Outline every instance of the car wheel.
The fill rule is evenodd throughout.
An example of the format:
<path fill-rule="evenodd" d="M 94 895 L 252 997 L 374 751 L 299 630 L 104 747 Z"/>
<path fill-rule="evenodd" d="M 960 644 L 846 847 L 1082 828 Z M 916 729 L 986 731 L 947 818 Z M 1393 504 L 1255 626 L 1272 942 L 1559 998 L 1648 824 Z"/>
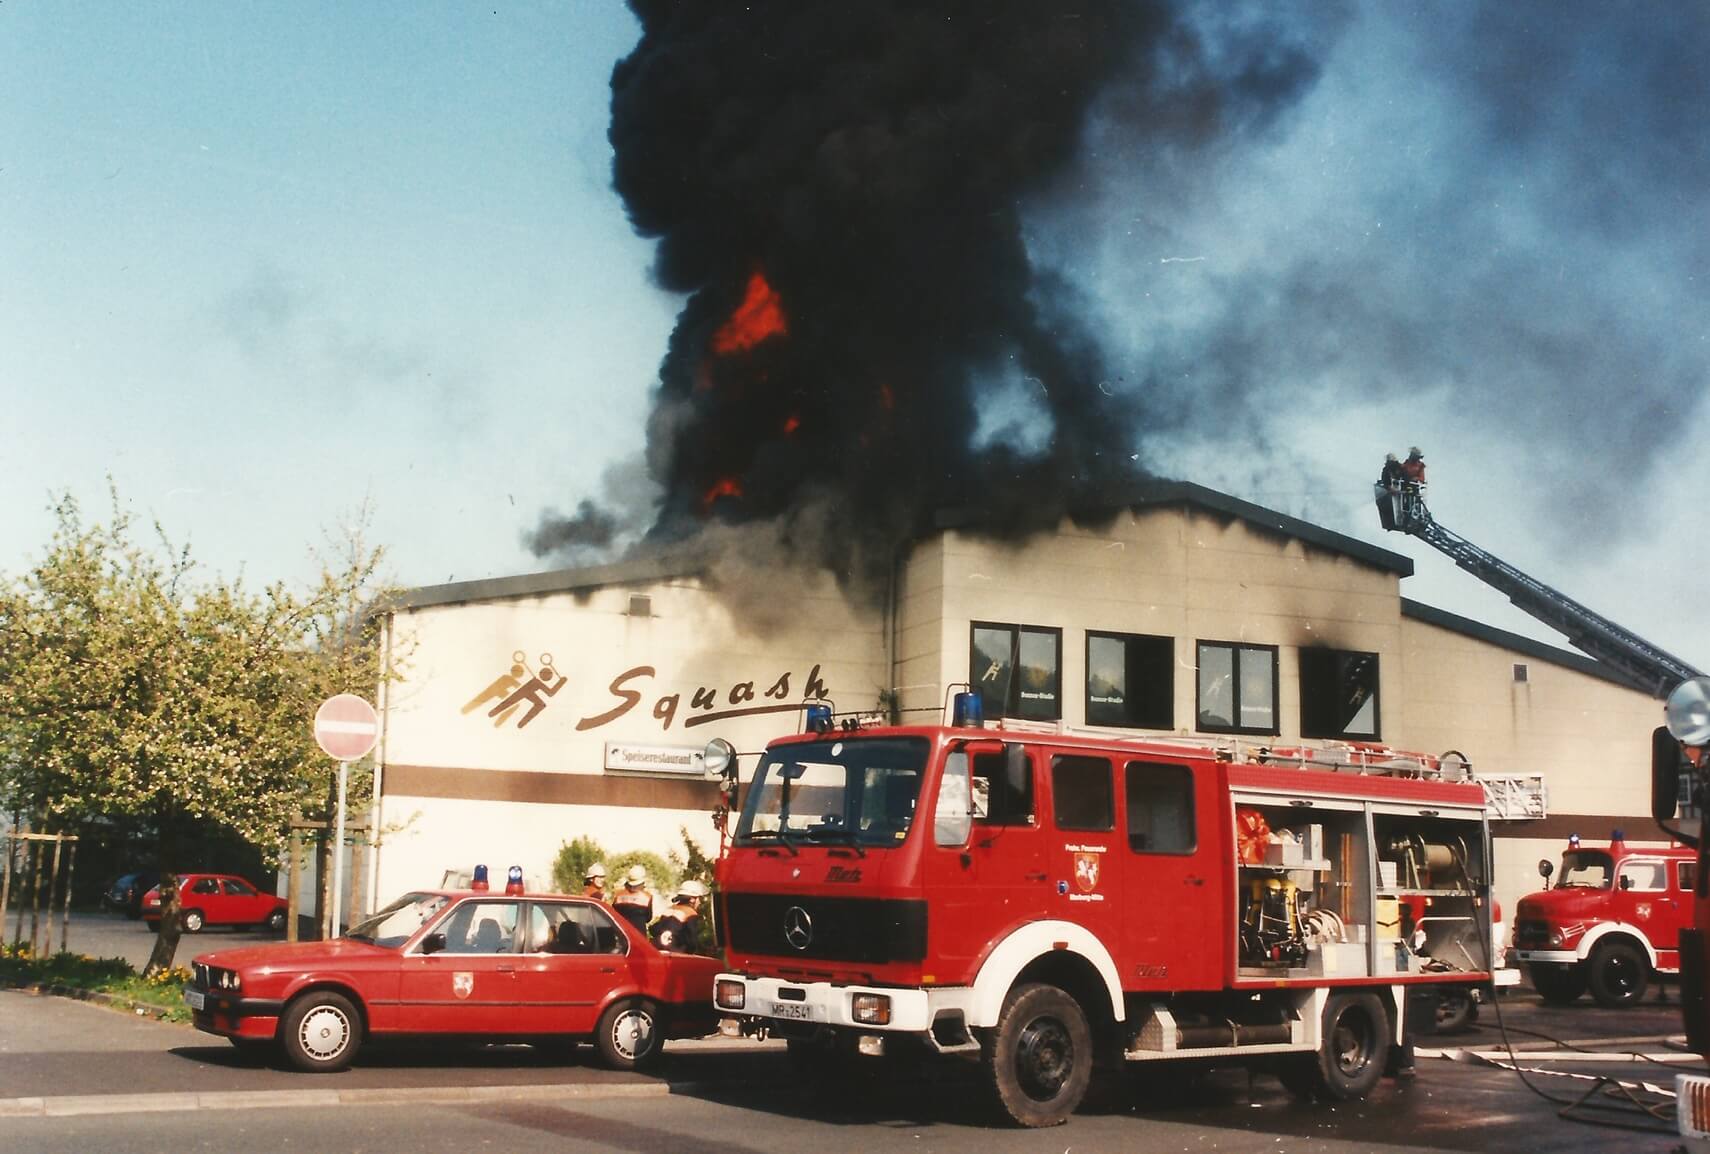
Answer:
<path fill-rule="evenodd" d="M 198 933 L 205 927 L 205 919 L 203 914 L 200 910 L 192 909 L 183 910 L 180 916 L 180 923 L 183 930 L 188 933 Z"/>
<path fill-rule="evenodd" d="M 276 910 L 267 918 L 266 927 L 273 932 L 280 932 L 286 929 L 287 915 L 286 911 Z"/>
<path fill-rule="evenodd" d="M 1602 1006 L 1613 1008 L 1630 1006 L 1641 1000 L 1648 986 L 1649 972 L 1648 960 L 1636 946 L 1624 941 L 1605 941 L 1596 948 L 1589 961 L 1589 986 L 1594 999 Z"/>
<path fill-rule="evenodd" d="M 1090 1027 L 1078 1003 L 1064 991 L 1046 984 L 1028 984 L 1017 987 L 1007 998 L 997 1025 L 983 1038 L 981 1061 L 983 1077 L 999 1108 L 1018 1125 L 1031 1128 L 1059 1125 L 1078 1107 L 1087 1090 L 1092 1073 L 1093 1049 Z"/>
<path fill-rule="evenodd" d="M 620 1070 L 633 1070 L 643 1068 L 656 1061 L 662 1051 L 662 1027 L 652 1003 L 637 999 L 615 1003 L 602 1014 L 596 1029 L 595 1043 L 603 1061 L 609 1067 Z"/>
<path fill-rule="evenodd" d="M 1376 1084 L 1383 1073 L 1389 1053 L 1389 1018 L 1381 1001 L 1374 994 L 1332 994 L 1325 1004 L 1320 1044 L 1315 1065 L 1315 1095 L 1325 1101 L 1349 1101 L 1363 1098 Z"/>
<path fill-rule="evenodd" d="M 348 1066 L 360 1048 L 362 1037 L 362 1022 L 354 1006 L 347 998 L 335 992 L 322 990 L 301 995 L 289 1005 L 281 1021 L 280 1038 L 286 1057 L 297 1069 L 309 1072 L 335 1072 Z"/>
<path fill-rule="evenodd" d="M 1566 1005 L 1577 999 L 1586 989 L 1586 977 L 1579 968 L 1547 963 L 1538 963 L 1528 966 L 1528 976 L 1534 989 L 1546 1003 L 1554 1005 Z"/>

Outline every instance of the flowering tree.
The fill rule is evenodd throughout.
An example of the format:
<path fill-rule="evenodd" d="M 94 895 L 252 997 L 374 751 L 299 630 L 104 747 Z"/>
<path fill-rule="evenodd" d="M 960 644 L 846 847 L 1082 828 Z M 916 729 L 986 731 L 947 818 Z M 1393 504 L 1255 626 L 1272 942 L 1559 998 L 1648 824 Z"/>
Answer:
<path fill-rule="evenodd" d="M 372 693 L 381 676 L 379 652 L 363 635 L 381 551 L 362 547 L 360 532 L 349 535 L 350 547 L 310 590 L 294 591 L 278 583 L 253 592 L 240 581 L 202 579 L 187 549 L 173 549 L 155 525 L 158 546 L 139 545 L 115 492 L 109 521 L 89 524 L 73 498 L 55 504 L 56 528 L 46 554 L 26 575 L 0 583 L 0 775 L 14 805 L 42 827 L 72 828 L 94 818 L 127 819 L 156 833 L 162 886 L 162 931 L 147 969 L 151 974 L 170 967 L 177 947 L 179 902 L 174 881 L 184 840 L 212 822 L 258 845 L 278 847 L 293 816 L 324 807 L 331 764 L 314 746 L 311 721 L 318 702 L 335 692 Z"/>

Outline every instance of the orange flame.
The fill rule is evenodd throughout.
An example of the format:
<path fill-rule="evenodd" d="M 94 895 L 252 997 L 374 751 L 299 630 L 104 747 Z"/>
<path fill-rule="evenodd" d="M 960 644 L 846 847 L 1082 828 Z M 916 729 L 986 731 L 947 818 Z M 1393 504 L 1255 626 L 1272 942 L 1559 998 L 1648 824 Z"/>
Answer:
<path fill-rule="evenodd" d="M 708 512 L 716 501 L 723 497 L 739 498 L 743 496 L 743 491 L 740 481 L 734 477 L 725 477 L 720 479 L 707 489 L 702 498 L 702 512 Z"/>
<path fill-rule="evenodd" d="M 732 315 L 713 335 L 712 346 L 716 354 L 727 355 L 749 349 L 772 337 L 787 334 L 787 324 L 779 296 L 758 270 L 749 279 L 744 300 Z"/>

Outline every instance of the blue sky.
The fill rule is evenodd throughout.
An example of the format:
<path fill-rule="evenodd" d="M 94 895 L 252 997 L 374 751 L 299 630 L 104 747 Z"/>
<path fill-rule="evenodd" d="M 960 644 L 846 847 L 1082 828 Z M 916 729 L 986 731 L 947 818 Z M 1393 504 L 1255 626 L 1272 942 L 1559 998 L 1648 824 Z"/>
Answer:
<path fill-rule="evenodd" d="M 414 585 L 547 568 L 521 542 L 543 509 L 598 495 L 601 472 L 641 452 L 650 392 L 681 301 L 649 283 L 652 243 L 634 236 L 609 182 L 609 75 L 640 29 L 617 3 L 321 5 L 26 3 L 0 3 L 0 388 L 7 418 L 0 460 L 0 571 L 19 572 L 48 540 L 50 495 L 68 489 L 101 511 L 106 480 L 216 570 L 264 579 L 309 576 L 308 549 L 366 499 L 397 580 Z M 1638 19 L 1583 35 L 1431 6 L 1294 10 L 1320 72 L 1263 130 L 1183 166 L 1095 123 L 1082 163 L 1029 210 L 1028 248 L 1074 290 L 1127 381 L 1178 379 L 1201 415 L 1146 446 L 1153 466 L 1384 544 L 1419 561 L 1403 593 L 1510 628 L 1538 633 L 1503 601 L 1418 545 L 1377 531 L 1366 490 L 1385 449 L 1427 446 L 1437 515 L 1461 533 L 1691 660 L 1710 663 L 1710 617 L 1700 607 L 1702 485 L 1675 464 L 1709 428 L 1702 385 L 1710 354 L 1703 281 L 1705 135 L 1696 117 L 1659 117 L 1680 95 L 1657 77 L 1679 77 L 1699 113 L 1704 64 L 1690 37 Z M 1219 414 L 1240 378 L 1241 411 Z"/>

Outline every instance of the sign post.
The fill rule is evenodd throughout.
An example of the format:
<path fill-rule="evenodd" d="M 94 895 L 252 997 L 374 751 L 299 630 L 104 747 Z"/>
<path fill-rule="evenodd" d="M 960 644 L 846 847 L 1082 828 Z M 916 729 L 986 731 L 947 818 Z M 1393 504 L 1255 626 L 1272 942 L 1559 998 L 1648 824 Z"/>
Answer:
<path fill-rule="evenodd" d="M 338 694 L 324 701 L 318 709 L 314 723 L 314 734 L 320 749 L 339 762 L 332 872 L 330 933 L 333 938 L 339 936 L 342 910 L 344 843 L 348 772 L 349 763 L 366 755 L 375 745 L 379 730 L 379 720 L 374 708 L 363 698 L 350 694 Z"/>

